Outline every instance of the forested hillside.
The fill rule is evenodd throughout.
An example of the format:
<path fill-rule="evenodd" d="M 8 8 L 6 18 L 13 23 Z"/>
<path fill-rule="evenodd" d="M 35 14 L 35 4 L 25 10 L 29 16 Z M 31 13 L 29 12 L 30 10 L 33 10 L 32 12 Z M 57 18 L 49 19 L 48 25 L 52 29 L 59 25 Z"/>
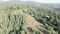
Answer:
<path fill-rule="evenodd" d="M 60 16 L 59 12 L 52 11 L 44 8 L 32 5 L 26 4 L 9 4 L 11 5 L 7 4 L 2 4 L 4 5 L 0 5 L 0 34 L 58 34 L 58 30 L 60 33 L 59 25 L 60 27 Z"/>

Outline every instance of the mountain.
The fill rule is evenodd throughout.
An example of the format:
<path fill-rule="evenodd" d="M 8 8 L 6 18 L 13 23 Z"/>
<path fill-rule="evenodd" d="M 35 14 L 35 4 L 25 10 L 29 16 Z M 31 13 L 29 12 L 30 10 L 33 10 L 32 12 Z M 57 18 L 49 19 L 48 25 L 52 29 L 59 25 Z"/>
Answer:
<path fill-rule="evenodd" d="M 51 10 L 55 11 L 59 11 L 60 13 L 60 4 L 58 3 L 39 3 L 32 1 L 25 1 L 15 0 L 17 1 L 12 0 L 11 1 L 5 2 L 1 2 L 0 4 L 20 4 L 18 3 L 23 4 L 29 4 L 35 6 L 33 5 L 38 6 L 39 6 L 39 7 Z"/>
<path fill-rule="evenodd" d="M 59 34 L 60 32 L 60 13 L 56 11 L 56 12 L 52 10 L 55 8 L 59 6 L 60 5 L 46 3 L 39 3 L 31 1 L 24 1 L 26 2 L 22 1 L 17 1 L 19 2 L 16 1 L 12 2 L 14 1 L 10 1 L 8 2 L 4 2 L 0 4 L 0 34 Z"/>

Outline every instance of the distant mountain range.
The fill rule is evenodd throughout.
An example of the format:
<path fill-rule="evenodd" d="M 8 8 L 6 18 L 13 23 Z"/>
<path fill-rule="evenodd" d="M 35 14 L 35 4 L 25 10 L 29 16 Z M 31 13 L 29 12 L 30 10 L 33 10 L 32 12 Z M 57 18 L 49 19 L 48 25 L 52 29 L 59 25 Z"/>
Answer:
<path fill-rule="evenodd" d="M 20 3 L 24 4 L 28 4 L 36 6 L 43 8 L 50 9 L 48 10 L 60 11 L 60 3 L 39 3 L 32 1 L 26 1 L 14 0 L 16 1 L 13 0 L 12 1 L 4 2 L 0 2 L 0 5 L 7 4 L 17 4 L 15 3 L 22 4 Z"/>

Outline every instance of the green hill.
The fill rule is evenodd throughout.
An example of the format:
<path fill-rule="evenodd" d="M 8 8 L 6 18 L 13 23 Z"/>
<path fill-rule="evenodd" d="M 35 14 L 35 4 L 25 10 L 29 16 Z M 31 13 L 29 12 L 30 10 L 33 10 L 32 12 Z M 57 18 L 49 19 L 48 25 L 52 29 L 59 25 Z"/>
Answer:
<path fill-rule="evenodd" d="M 60 20 L 60 14 L 57 12 L 51 11 L 47 9 L 38 7 L 36 6 L 34 6 L 26 4 L 15 4 L 11 5 L 5 4 L 7 5 L 0 5 L 0 34 L 58 34 L 59 27 L 58 29 L 59 25 L 60 21 L 59 23 Z M 60 31 L 59 30 L 59 32 L 60 32 Z"/>

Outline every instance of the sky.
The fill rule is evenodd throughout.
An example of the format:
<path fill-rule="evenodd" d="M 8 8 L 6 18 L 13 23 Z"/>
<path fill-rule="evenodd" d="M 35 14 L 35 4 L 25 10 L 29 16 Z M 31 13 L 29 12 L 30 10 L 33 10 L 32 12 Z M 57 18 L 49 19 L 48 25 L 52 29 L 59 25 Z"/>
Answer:
<path fill-rule="evenodd" d="M 22 1 L 34 1 L 40 3 L 60 3 L 60 0 L 19 0 Z M 0 0 L 1 1 L 3 2 L 10 1 L 12 0 Z M 16 0 L 14 0 L 14 1 L 15 1 Z"/>

